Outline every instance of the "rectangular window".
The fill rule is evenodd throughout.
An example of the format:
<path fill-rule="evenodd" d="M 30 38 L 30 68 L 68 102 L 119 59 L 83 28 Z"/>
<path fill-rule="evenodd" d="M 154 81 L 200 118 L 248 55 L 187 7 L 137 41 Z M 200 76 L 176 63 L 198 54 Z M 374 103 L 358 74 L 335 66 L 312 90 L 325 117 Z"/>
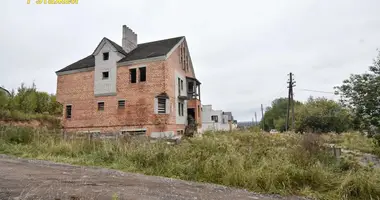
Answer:
<path fill-rule="evenodd" d="M 182 48 L 182 44 L 180 47 L 180 63 L 182 64 L 183 57 Z"/>
<path fill-rule="evenodd" d="M 166 99 L 164 98 L 158 98 L 158 114 L 166 114 Z"/>
<path fill-rule="evenodd" d="M 178 78 L 178 94 L 180 97 L 181 92 L 180 94 L 181 89 L 180 91 L 180 84 L 181 80 L 182 79 Z"/>
<path fill-rule="evenodd" d="M 136 68 L 128 70 L 130 71 L 130 79 L 131 83 L 136 83 L 137 81 L 136 72 Z"/>
<path fill-rule="evenodd" d="M 180 116 L 184 116 L 184 103 L 179 102 L 178 105 L 178 115 Z"/>
<path fill-rule="evenodd" d="M 103 111 L 104 109 L 104 104 L 105 106 L 104 102 L 98 102 L 98 111 Z"/>
<path fill-rule="evenodd" d="M 118 103 L 118 108 L 121 109 L 125 108 L 125 100 L 119 100 Z"/>
<path fill-rule="evenodd" d="M 183 63 L 185 63 L 186 58 L 187 54 L 184 44 L 182 48 L 183 54 Z"/>
<path fill-rule="evenodd" d="M 108 71 L 106 72 L 102 72 L 102 79 L 108 79 L 109 77 L 109 72 Z"/>
<path fill-rule="evenodd" d="M 183 80 L 181 80 L 180 85 L 181 90 L 183 90 Z"/>
<path fill-rule="evenodd" d="M 189 56 L 187 56 L 186 59 L 186 71 L 189 71 Z"/>
<path fill-rule="evenodd" d="M 104 54 L 103 52 L 103 60 L 109 60 L 109 52 L 105 52 Z"/>
<path fill-rule="evenodd" d="M 72 105 L 66 105 L 66 118 L 69 119 L 71 118 L 72 112 Z"/>
<path fill-rule="evenodd" d="M 193 82 L 188 82 L 188 92 L 193 92 L 194 86 Z"/>
<path fill-rule="evenodd" d="M 212 117 L 211 115 L 211 120 L 215 122 L 218 122 L 218 116 L 217 115 L 213 115 Z"/>
<path fill-rule="evenodd" d="M 140 82 L 145 82 L 146 80 L 146 67 L 141 67 L 140 69 L 139 67 L 140 77 Z"/>

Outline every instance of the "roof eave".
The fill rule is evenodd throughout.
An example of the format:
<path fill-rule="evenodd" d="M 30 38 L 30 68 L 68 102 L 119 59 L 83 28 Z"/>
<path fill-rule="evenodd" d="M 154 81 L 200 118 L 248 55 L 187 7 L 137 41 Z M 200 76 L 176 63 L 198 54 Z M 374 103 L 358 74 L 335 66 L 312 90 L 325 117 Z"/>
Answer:
<path fill-rule="evenodd" d="M 133 60 L 117 63 L 117 66 L 121 66 L 137 64 L 142 63 L 148 62 L 161 61 L 167 60 L 169 57 L 178 47 L 185 39 L 184 35 L 183 37 L 182 35 L 182 39 L 177 42 L 166 55 L 159 56 L 148 58 L 143 59 Z"/>
<path fill-rule="evenodd" d="M 121 66 L 131 65 L 143 63 L 159 61 L 163 61 L 167 59 L 167 56 L 165 55 L 161 56 L 153 57 L 149 58 L 141 59 L 126 61 L 122 62 L 119 63 L 118 61 L 117 65 L 118 67 Z"/>
<path fill-rule="evenodd" d="M 71 74 L 83 72 L 93 71 L 95 67 L 93 65 L 92 67 L 88 67 L 79 69 L 72 70 L 62 71 L 57 71 L 56 74 L 57 76 Z"/>
<path fill-rule="evenodd" d="M 186 78 L 197 82 L 200 86 L 201 84 L 201 82 L 196 78 L 188 76 L 186 76 Z"/>
<path fill-rule="evenodd" d="M 178 41 L 176 45 L 173 46 L 173 47 L 166 55 L 167 58 L 176 50 L 181 43 L 185 40 L 185 36 L 182 36 L 182 39 Z"/>

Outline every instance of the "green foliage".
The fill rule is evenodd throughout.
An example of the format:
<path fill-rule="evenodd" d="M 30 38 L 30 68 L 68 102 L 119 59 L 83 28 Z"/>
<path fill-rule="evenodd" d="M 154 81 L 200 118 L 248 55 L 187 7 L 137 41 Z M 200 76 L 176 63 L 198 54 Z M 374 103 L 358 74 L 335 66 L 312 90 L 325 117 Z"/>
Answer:
<path fill-rule="evenodd" d="M 117 194 L 115 192 L 112 196 L 112 200 L 119 200 L 119 198 Z"/>
<path fill-rule="evenodd" d="M 276 129 L 279 131 L 285 131 L 285 121 L 287 112 L 288 100 L 287 98 L 278 98 L 273 101 L 271 107 L 267 107 L 264 116 L 265 121 L 264 128 L 267 132 L 268 131 L 272 129 Z M 301 102 L 295 101 L 295 106 L 301 105 Z M 260 124 L 262 123 L 261 121 Z"/>
<path fill-rule="evenodd" d="M 379 128 L 380 126 L 380 59 L 380 50 L 377 58 L 375 58 L 373 62 L 373 66 L 368 67 L 370 71 L 362 74 L 352 74 L 348 79 L 344 80 L 342 85 L 336 88 L 337 92 L 342 96 L 341 103 L 352 110 L 355 116 L 354 115 L 355 128 L 367 131 L 371 135 L 375 134 L 380 132 Z"/>
<path fill-rule="evenodd" d="M 298 132 L 324 132 L 324 133 L 333 131 L 339 133 L 346 131 L 350 128 L 351 122 L 352 121 L 348 110 L 344 108 L 336 102 L 322 98 L 315 98 L 310 97 L 306 103 L 295 101 L 295 131 Z M 272 106 L 267 108 L 267 111 L 264 116 L 265 122 L 265 130 L 268 131 L 272 129 L 275 129 L 279 131 L 285 131 L 286 118 L 287 110 L 287 106 L 288 102 L 286 98 L 280 98 L 272 101 Z M 291 122 L 289 122 L 289 127 L 291 127 Z M 291 119 L 291 116 L 288 118 Z"/>
<path fill-rule="evenodd" d="M 255 132 L 209 133 L 201 138 L 190 138 L 178 145 L 172 146 L 162 142 L 152 143 L 134 140 L 129 142 L 115 141 L 62 140 L 56 132 L 49 132 L 45 130 L 25 128 L 0 127 L 0 153 L 6 153 L 24 157 L 32 157 L 76 164 L 101 166 L 133 172 L 140 172 L 150 175 L 156 175 L 195 181 L 208 182 L 243 188 L 262 193 L 275 193 L 285 195 L 302 195 L 322 199 L 344 199 L 348 200 L 361 199 L 376 199 L 380 197 L 380 171 L 376 169 L 365 169 L 352 160 L 338 163 L 324 148 L 319 135 L 311 134 L 300 135 L 296 134 L 263 134 Z M 25 131 L 30 133 L 26 137 Z"/>
<path fill-rule="evenodd" d="M 45 92 L 41 92 L 37 91 L 35 84 L 33 83 L 31 87 L 27 87 L 23 82 L 17 90 L 17 95 L 12 89 L 11 96 L 7 96 L 2 92 L 0 92 L 0 119 L 6 121 L 22 121 L 37 120 L 41 121 L 46 120 L 50 122 L 55 125 L 58 125 L 58 120 L 53 115 L 62 115 L 62 105 L 56 101 L 56 96 L 52 94 L 50 95 Z"/>
<path fill-rule="evenodd" d="M 9 98 L 7 94 L 1 90 L 0 91 L 0 110 L 6 109 L 8 104 Z"/>
<path fill-rule="evenodd" d="M 49 112 L 50 97 L 48 93 L 44 92 L 35 92 L 36 98 L 36 103 L 35 101 L 36 107 L 35 112 L 40 113 L 44 113 Z"/>
<path fill-rule="evenodd" d="M 37 91 L 35 84 L 33 83 L 31 87 L 28 87 L 23 84 L 17 89 L 17 93 L 16 95 L 13 89 L 10 96 L 5 95 L 3 92 L 0 92 L 0 120 L 5 121 L 11 121 L 13 122 L 18 121 L 25 122 L 33 120 L 36 120 L 40 122 L 49 127 L 56 128 L 61 128 L 60 121 L 56 116 L 60 116 L 62 113 L 62 105 L 56 101 L 56 96 L 52 94 L 50 95 L 45 92 L 41 92 Z"/>
<path fill-rule="evenodd" d="M 332 100 L 328 100 L 324 98 L 315 98 L 310 97 L 306 103 L 300 106 L 296 107 L 295 114 L 295 132 L 306 132 L 321 133 L 334 132 L 339 133 L 347 131 L 350 127 L 351 121 L 350 115 L 347 109 L 345 109 L 336 102 Z"/>
<path fill-rule="evenodd" d="M 63 110 L 61 109 L 63 109 L 62 105 L 58 102 L 57 103 L 56 96 L 52 94 L 51 94 L 49 98 L 50 98 L 48 106 L 48 112 L 52 115 L 61 115 Z"/>
<path fill-rule="evenodd" d="M 36 90 L 34 82 L 32 86 L 32 87 L 27 88 L 23 82 L 18 89 L 17 95 L 13 98 L 13 100 L 17 108 L 17 110 L 21 111 L 25 113 L 34 113 L 37 107 L 36 98 Z"/>

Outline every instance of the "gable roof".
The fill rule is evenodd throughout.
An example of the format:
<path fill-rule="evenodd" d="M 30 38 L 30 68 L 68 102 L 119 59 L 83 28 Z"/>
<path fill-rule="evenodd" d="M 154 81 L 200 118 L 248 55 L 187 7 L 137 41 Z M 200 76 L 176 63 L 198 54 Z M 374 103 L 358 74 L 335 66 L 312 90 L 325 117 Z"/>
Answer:
<path fill-rule="evenodd" d="M 62 72 L 66 71 L 77 70 L 92 67 L 96 66 L 95 65 L 95 57 L 92 55 L 90 55 L 76 62 L 69 65 L 64 68 L 61 69 L 55 72 Z"/>
<path fill-rule="evenodd" d="M 127 61 L 130 61 L 142 59 L 156 57 L 166 55 L 183 37 L 184 36 L 180 37 L 179 37 L 162 40 L 146 43 L 138 44 L 137 48 L 136 48 L 129 53 L 124 58 L 117 62 L 119 63 Z"/>
<path fill-rule="evenodd" d="M 103 40 L 108 41 L 116 50 L 118 52 L 124 55 L 124 56 L 127 55 L 127 54 L 120 45 L 119 45 L 113 41 L 109 39 L 106 37 L 104 37 L 95 49 L 93 55 L 95 52 L 101 44 L 102 44 Z"/>
<path fill-rule="evenodd" d="M 138 44 L 136 48 L 130 52 L 126 53 L 121 46 L 106 37 L 101 40 L 106 40 L 112 44 L 118 52 L 126 56 L 117 62 L 119 63 L 129 61 L 137 60 L 156 57 L 165 55 L 171 51 L 174 47 L 184 36 L 172 38 L 151 42 L 146 43 Z M 95 59 L 94 55 L 90 55 L 61 69 L 55 72 L 61 72 L 74 70 L 78 70 L 95 66 Z M 102 43 L 100 42 L 96 49 Z"/>

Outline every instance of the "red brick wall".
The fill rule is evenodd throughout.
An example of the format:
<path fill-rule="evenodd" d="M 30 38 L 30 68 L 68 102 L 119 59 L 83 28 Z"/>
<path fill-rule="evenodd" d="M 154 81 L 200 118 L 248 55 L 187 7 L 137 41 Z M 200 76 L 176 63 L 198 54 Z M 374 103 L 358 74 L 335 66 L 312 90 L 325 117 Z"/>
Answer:
<path fill-rule="evenodd" d="M 63 120 L 64 127 L 68 130 L 90 130 L 113 131 L 123 128 L 148 128 L 147 133 L 161 129 L 155 125 L 156 117 L 162 118 L 164 116 L 154 114 L 154 100 L 155 96 L 163 92 L 169 93 L 171 85 L 164 84 L 168 81 L 167 73 L 168 69 L 164 61 L 151 62 L 153 63 L 140 64 L 133 66 L 122 66 L 117 69 L 117 96 L 110 96 L 94 97 L 94 71 L 63 75 L 58 76 L 57 85 L 57 100 L 65 106 L 67 104 L 72 104 L 72 118 Z M 129 67 L 135 67 L 146 66 L 147 74 L 147 78 L 146 82 L 130 83 Z M 169 117 L 167 129 L 171 127 L 175 127 L 175 120 L 172 116 L 175 111 L 173 109 Z M 123 109 L 118 109 L 118 99 L 126 99 L 126 107 Z M 97 101 L 104 101 L 105 105 L 104 111 L 97 111 Z"/>
<path fill-rule="evenodd" d="M 184 40 L 182 44 L 173 52 L 166 61 L 167 65 L 171 67 L 167 68 L 170 70 L 170 74 L 169 72 L 170 77 L 168 81 L 169 81 L 170 85 L 169 90 L 170 88 L 170 94 L 174 95 L 170 97 L 171 101 L 171 105 L 172 103 L 174 106 L 176 96 L 174 98 L 175 90 L 174 92 L 175 87 L 175 83 L 176 79 L 175 78 L 175 74 L 174 70 L 175 70 L 181 74 L 181 75 L 190 77 L 195 78 L 192 68 L 192 63 L 189 63 L 189 69 L 191 70 L 187 71 L 183 70 L 182 65 L 180 61 L 180 49 L 181 45 L 183 45 L 187 50 L 187 44 L 185 40 Z M 197 100 L 192 100 L 188 101 L 188 108 L 195 108 L 195 115 L 197 123 L 201 126 L 201 114 L 199 114 L 198 110 L 198 106 L 199 104 L 201 108 L 201 101 Z M 174 117 L 173 115 L 174 119 L 175 121 L 175 115 Z M 184 86 L 187 87 L 187 85 Z"/>
<path fill-rule="evenodd" d="M 112 96 L 94 97 L 94 71 L 84 72 L 58 76 L 57 81 L 57 100 L 64 105 L 72 104 L 72 119 L 67 119 L 63 118 L 63 124 L 66 129 L 75 131 L 79 130 L 84 131 L 90 130 L 111 131 L 116 131 L 125 128 L 147 128 L 148 135 L 153 131 L 170 131 L 183 130 L 185 126 L 176 124 L 175 93 L 175 69 L 184 75 L 194 77 L 191 71 L 186 73 L 183 70 L 179 58 L 179 48 L 177 48 L 169 57 L 166 61 L 158 61 L 149 63 L 117 67 L 117 96 Z M 154 100 L 155 96 L 165 91 L 169 96 L 171 104 L 171 110 L 168 116 L 154 115 Z M 147 74 L 147 78 L 146 82 L 130 83 L 129 69 L 133 67 L 140 67 L 146 65 Z M 160 126 L 155 125 L 157 118 L 164 118 L 167 117 L 165 130 Z M 126 107 L 121 110 L 117 108 L 119 99 L 126 99 Z M 102 101 L 106 104 L 104 111 L 97 111 L 98 101 Z"/>

